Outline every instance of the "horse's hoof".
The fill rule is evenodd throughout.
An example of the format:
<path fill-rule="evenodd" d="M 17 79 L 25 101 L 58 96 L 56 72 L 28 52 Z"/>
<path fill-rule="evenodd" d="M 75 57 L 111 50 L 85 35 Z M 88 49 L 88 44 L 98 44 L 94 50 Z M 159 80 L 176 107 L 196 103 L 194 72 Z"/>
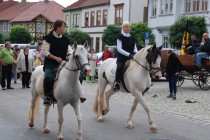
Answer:
<path fill-rule="evenodd" d="M 82 140 L 82 137 L 77 137 L 77 140 Z"/>
<path fill-rule="evenodd" d="M 102 111 L 102 115 L 106 115 L 109 111 L 109 109 L 104 110 Z"/>
<path fill-rule="evenodd" d="M 33 128 L 34 127 L 34 123 L 30 122 L 29 123 L 29 127 Z"/>
<path fill-rule="evenodd" d="M 150 127 L 151 132 L 153 133 L 157 133 L 158 130 L 157 127 Z"/>
<path fill-rule="evenodd" d="M 50 133 L 50 131 L 48 127 L 44 128 L 44 133 Z"/>
<path fill-rule="evenodd" d="M 61 138 L 57 138 L 57 140 L 63 140 L 63 137 L 59 137 Z"/>
<path fill-rule="evenodd" d="M 99 122 L 104 122 L 104 120 L 100 115 L 97 120 Z"/>
<path fill-rule="evenodd" d="M 131 129 L 135 128 L 134 127 L 132 124 L 128 124 L 127 123 L 126 128 Z"/>

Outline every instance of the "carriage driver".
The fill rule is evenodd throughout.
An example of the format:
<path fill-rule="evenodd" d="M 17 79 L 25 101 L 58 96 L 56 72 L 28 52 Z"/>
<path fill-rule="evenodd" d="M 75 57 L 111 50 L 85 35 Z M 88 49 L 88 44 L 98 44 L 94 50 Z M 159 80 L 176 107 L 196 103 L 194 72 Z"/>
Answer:
<path fill-rule="evenodd" d="M 117 60 L 117 66 L 115 78 L 115 81 L 113 85 L 113 90 L 115 91 L 119 91 L 120 89 L 120 81 L 122 77 L 123 73 L 123 69 L 126 61 L 130 59 L 133 59 L 133 55 L 137 52 L 136 42 L 134 38 L 130 35 L 131 24 L 127 21 L 124 21 L 122 25 L 122 31 L 120 36 L 118 37 L 117 42 L 117 49 L 118 53 Z"/>
<path fill-rule="evenodd" d="M 45 75 L 44 80 L 44 90 L 45 96 L 43 105 L 47 106 L 51 105 L 51 95 L 50 95 L 53 88 L 53 77 L 54 69 L 56 69 L 62 61 L 62 60 L 66 60 L 67 53 L 69 44 L 69 42 L 68 38 L 61 34 L 65 31 L 66 25 L 66 24 L 64 21 L 60 20 L 56 20 L 54 24 L 54 28 L 48 35 L 44 36 L 43 47 L 45 57 L 44 64 L 44 71 Z M 81 101 L 85 100 L 85 98 L 81 97 Z"/>
<path fill-rule="evenodd" d="M 196 65 L 198 68 L 199 69 L 203 68 L 202 67 L 201 60 L 201 58 L 205 58 L 209 56 L 210 52 L 210 40 L 207 33 L 204 33 L 202 39 L 201 48 L 201 52 L 197 53 L 195 56 L 195 61 Z"/>

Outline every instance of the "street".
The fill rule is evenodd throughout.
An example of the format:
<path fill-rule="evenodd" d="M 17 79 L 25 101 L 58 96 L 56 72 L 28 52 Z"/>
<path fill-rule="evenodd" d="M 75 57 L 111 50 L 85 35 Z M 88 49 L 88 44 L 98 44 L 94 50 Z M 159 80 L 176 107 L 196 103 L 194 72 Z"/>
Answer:
<path fill-rule="evenodd" d="M 143 110 L 141 106 L 138 106 L 133 116 L 134 129 L 126 129 L 125 124 L 126 118 L 130 110 L 133 97 L 129 94 L 118 93 L 111 98 L 110 106 L 110 112 L 104 117 L 105 121 L 102 123 L 96 122 L 96 117 L 92 110 L 93 103 L 96 86 L 96 84 L 83 82 L 83 93 L 87 100 L 85 103 L 81 104 L 81 110 L 83 118 L 83 139 L 86 140 L 206 140 L 210 139 L 210 105 L 209 101 L 210 97 L 209 91 L 202 91 L 188 81 L 186 81 L 187 84 L 184 83 L 183 87 L 178 89 L 177 100 L 167 99 L 168 82 L 153 82 L 153 86 L 148 93 L 146 93 L 145 98 L 152 111 L 153 118 L 158 128 L 158 133 L 154 134 L 150 132 L 146 114 Z M 56 138 L 58 128 L 57 117 L 57 106 L 50 109 L 49 116 L 48 125 L 51 131 L 49 134 L 44 134 L 42 129 L 43 117 L 43 107 L 41 104 L 40 116 L 35 122 L 35 127 L 31 129 L 28 125 L 28 121 L 27 117 L 30 104 L 31 96 L 30 89 L 21 89 L 20 80 L 17 85 L 11 84 L 16 88 L 13 90 L 0 91 L 0 128 L 1 140 L 51 140 Z M 75 140 L 77 135 L 77 119 L 71 106 L 67 105 L 64 110 L 63 135 L 65 140 Z M 195 101 L 198 103 L 184 103 L 187 99 Z"/>

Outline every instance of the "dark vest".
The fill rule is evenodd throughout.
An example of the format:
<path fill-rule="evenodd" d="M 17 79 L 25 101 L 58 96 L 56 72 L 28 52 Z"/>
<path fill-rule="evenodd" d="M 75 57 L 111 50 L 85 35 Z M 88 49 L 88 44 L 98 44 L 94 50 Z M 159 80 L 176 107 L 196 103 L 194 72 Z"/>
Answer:
<path fill-rule="evenodd" d="M 122 34 L 118 37 L 119 41 L 120 39 L 122 43 L 122 49 L 129 53 L 134 54 L 134 49 L 136 42 L 134 38 L 130 36 L 131 37 L 126 37 Z M 123 61 L 127 61 L 128 59 L 129 58 L 119 53 L 118 54 L 118 58 L 117 56 L 118 60 Z"/>
<path fill-rule="evenodd" d="M 49 34 L 43 37 L 43 39 L 49 43 L 50 43 L 50 48 L 49 50 L 50 54 L 54 55 L 55 56 L 59 57 L 63 60 L 66 60 L 66 57 L 68 49 L 69 42 L 68 38 L 66 38 L 63 34 L 61 38 L 56 38 L 53 34 L 53 32 L 50 32 Z M 47 68 L 54 68 L 58 66 L 58 62 L 52 59 L 45 57 L 44 63 L 44 67 Z"/>

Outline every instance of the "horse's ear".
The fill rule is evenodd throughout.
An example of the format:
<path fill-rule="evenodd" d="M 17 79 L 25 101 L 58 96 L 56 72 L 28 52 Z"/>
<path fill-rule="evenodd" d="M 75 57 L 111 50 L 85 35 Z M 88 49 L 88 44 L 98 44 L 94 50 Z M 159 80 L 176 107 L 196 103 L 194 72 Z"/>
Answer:
<path fill-rule="evenodd" d="M 154 44 L 152 48 L 152 51 L 155 51 L 156 47 L 156 44 Z"/>
<path fill-rule="evenodd" d="M 159 48 L 160 52 L 162 50 L 163 46 L 162 44 Z"/>
<path fill-rule="evenodd" d="M 73 49 L 76 50 L 77 48 L 77 42 L 75 41 L 73 45 Z"/>
<path fill-rule="evenodd" d="M 86 39 L 84 46 L 83 44 L 84 48 L 86 48 L 87 50 L 88 46 L 88 41 Z"/>

